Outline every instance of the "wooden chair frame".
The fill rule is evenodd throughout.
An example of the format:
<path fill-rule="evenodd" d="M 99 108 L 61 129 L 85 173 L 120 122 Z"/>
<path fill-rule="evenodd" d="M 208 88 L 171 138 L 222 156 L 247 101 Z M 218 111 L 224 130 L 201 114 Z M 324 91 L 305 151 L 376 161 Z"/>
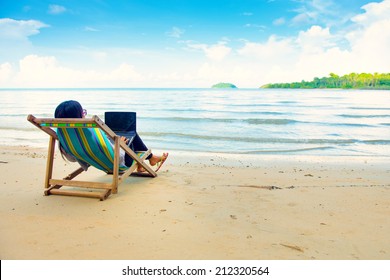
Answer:
<path fill-rule="evenodd" d="M 120 140 L 120 136 L 116 134 L 96 115 L 91 118 L 37 118 L 31 114 L 27 116 L 27 120 L 50 136 L 48 148 L 48 153 L 46 167 L 46 172 L 44 184 L 44 195 L 63 195 L 98 198 L 102 201 L 109 197 L 111 193 L 116 194 L 118 191 L 118 187 L 126 178 L 132 174 L 139 174 L 134 172 L 139 164 L 145 169 L 147 173 L 142 173 L 142 176 L 156 177 L 157 173 L 148 165 L 143 161 L 151 152 L 149 148 L 140 158 L 135 152 L 131 150 L 125 142 Z M 85 181 L 77 181 L 72 179 L 85 171 L 80 167 L 62 179 L 56 179 L 52 178 L 53 172 L 55 145 L 58 138 L 57 134 L 53 127 L 70 128 L 100 128 L 109 137 L 114 140 L 114 164 L 112 182 L 108 183 Z M 119 174 L 119 163 L 120 147 L 137 163 L 128 168 L 123 174 Z M 76 187 L 88 190 L 61 189 L 63 186 Z M 96 191 L 91 191 L 92 188 Z"/>

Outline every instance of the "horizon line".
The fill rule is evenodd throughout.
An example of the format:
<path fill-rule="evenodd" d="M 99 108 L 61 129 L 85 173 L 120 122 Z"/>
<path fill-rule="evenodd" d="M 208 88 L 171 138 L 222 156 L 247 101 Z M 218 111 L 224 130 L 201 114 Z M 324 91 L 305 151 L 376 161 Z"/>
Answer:
<path fill-rule="evenodd" d="M 249 89 L 262 89 L 264 88 L 258 87 L 238 88 L 228 88 L 196 87 L 41 87 L 43 88 L 37 87 L 23 87 L 17 88 L 19 87 L 14 87 L 4 88 L 0 87 L 0 90 L 132 90 L 145 89 L 152 90 L 167 89 L 176 90 L 185 89 L 192 90 L 190 89 L 213 90 L 226 90 Z"/>

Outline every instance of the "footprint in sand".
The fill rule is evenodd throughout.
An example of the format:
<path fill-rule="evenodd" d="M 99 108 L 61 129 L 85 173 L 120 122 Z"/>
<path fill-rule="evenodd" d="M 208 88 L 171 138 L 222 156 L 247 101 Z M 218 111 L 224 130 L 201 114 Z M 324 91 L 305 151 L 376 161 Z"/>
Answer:
<path fill-rule="evenodd" d="M 191 179 L 185 179 L 184 181 L 187 185 L 191 184 Z"/>

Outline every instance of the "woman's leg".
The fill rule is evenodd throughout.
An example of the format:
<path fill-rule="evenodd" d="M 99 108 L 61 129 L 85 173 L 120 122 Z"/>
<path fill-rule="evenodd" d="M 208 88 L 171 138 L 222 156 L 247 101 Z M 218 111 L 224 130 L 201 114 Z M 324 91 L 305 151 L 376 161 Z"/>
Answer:
<path fill-rule="evenodd" d="M 147 151 L 148 149 L 138 134 L 137 132 L 136 134 L 131 144 L 130 143 L 130 147 L 134 152 L 143 151 Z M 127 154 L 125 154 L 125 165 L 127 166 L 131 166 L 133 162 L 133 159 Z M 152 152 L 146 159 L 146 160 L 150 160 L 153 156 Z"/>
<path fill-rule="evenodd" d="M 130 146 L 132 150 L 136 152 L 139 151 L 147 151 L 148 149 L 138 134 L 137 132 Z M 149 160 L 153 155 L 152 153 L 145 159 Z"/>
<path fill-rule="evenodd" d="M 130 146 L 130 147 L 134 152 L 143 151 L 147 151 L 148 149 L 138 134 L 136 134 Z M 156 165 L 160 166 L 156 169 L 158 170 L 165 161 L 168 156 L 168 153 L 165 153 L 161 156 L 156 156 L 151 153 L 145 160 L 149 160 L 150 165 L 154 166 Z M 125 158 L 125 163 L 127 166 L 131 166 L 133 159 L 129 156 L 126 153 Z M 139 167 L 137 171 L 142 172 L 144 171 L 142 167 Z"/>

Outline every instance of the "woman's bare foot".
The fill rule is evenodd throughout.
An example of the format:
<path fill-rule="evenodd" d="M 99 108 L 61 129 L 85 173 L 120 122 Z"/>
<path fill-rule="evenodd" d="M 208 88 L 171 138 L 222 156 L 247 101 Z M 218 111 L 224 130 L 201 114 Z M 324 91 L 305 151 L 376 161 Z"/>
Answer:
<path fill-rule="evenodd" d="M 160 168 L 167 158 L 169 154 L 170 153 L 163 153 L 163 155 L 161 156 L 157 156 L 153 155 L 149 160 L 150 165 L 153 166 L 157 165 L 158 166 L 156 170 L 155 169 L 156 173 Z"/>
<path fill-rule="evenodd" d="M 161 156 L 157 156 L 153 154 L 153 155 L 149 160 L 150 165 L 153 166 L 154 166 L 164 158 L 166 158 L 168 155 L 168 153 L 163 153 L 163 155 Z"/>
<path fill-rule="evenodd" d="M 138 166 L 137 168 L 137 172 L 143 173 L 141 172 L 146 172 L 146 171 L 142 166 Z"/>

